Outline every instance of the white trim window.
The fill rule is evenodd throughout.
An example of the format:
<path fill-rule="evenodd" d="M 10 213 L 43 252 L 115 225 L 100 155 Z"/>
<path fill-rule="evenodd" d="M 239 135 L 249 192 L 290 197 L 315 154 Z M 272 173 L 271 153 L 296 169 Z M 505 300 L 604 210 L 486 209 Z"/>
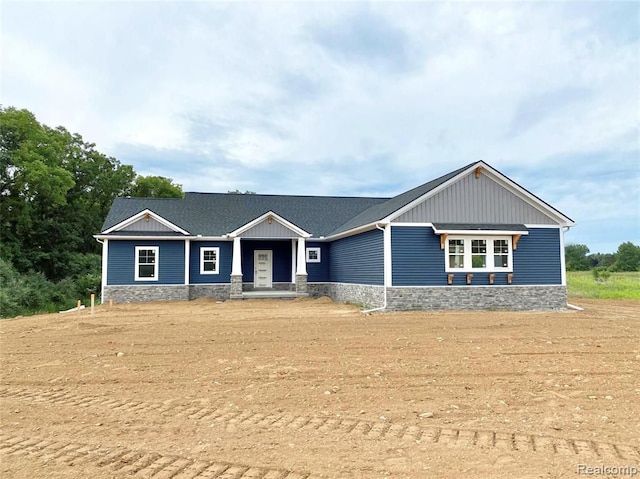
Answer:
<path fill-rule="evenodd" d="M 310 248 L 306 248 L 306 262 L 309 263 L 320 263 L 321 261 L 321 248 L 319 247 L 308 247 Z"/>
<path fill-rule="evenodd" d="M 200 274 L 219 274 L 219 261 L 220 247 L 201 247 L 200 252 Z"/>
<path fill-rule="evenodd" d="M 445 272 L 511 272 L 513 268 L 512 241 L 512 236 L 447 236 L 445 252 Z"/>
<path fill-rule="evenodd" d="M 135 281 L 158 281 L 159 256 L 159 246 L 135 246 Z"/>

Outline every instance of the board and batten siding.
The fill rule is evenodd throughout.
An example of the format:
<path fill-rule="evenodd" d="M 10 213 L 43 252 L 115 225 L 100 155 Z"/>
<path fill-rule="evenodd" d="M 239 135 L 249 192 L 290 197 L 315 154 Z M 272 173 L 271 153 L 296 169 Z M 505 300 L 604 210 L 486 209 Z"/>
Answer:
<path fill-rule="evenodd" d="M 330 244 L 321 242 L 306 242 L 306 248 L 320 248 L 320 262 L 306 262 L 307 276 L 307 282 L 330 282 Z"/>
<path fill-rule="evenodd" d="M 300 236 L 293 231 L 275 220 L 270 223 L 266 219 L 239 235 L 242 238 L 296 238 Z"/>
<path fill-rule="evenodd" d="M 189 268 L 190 284 L 230 283 L 230 279 L 232 264 L 232 259 L 233 243 L 230 241 L 192 241 L 190 245 L 190 255 Z M 201 249 L 207 247 L 219 247 L 218 270 L 218 274 L 201 274 Z"/>
<path fill-rule="evenodd" d="M 121 229 L 120 231 L 139 232 L 172 232 L 172 229 L 153 218 L 145 219 L 147 218 L 143 218 Z"/>
<path fill-rule="evenodd" d="M 417 205 L 394 220 L 395 223 L 472 223 L 515 224 L 558 224 L 549 217 L 483 173 L 477 179 L 474 174 L 470 173 L 434 196 Z"/>
<path fill-rule="evenodd" d="M 392 245 L 392 286 L 448 286 L 447 281 L 448 274 L 445 270 L 445 253 L 440 247 L 440 237 L 434 233 L 432 227 L 413 227 L 393 226 L 391 231 Z M 522 236 L 513 255 L 513 278 L 512 285 L 562 285 L 562 277 L 560 254 L 560 228 L 530 228 L 527 235 Z M 489 285 L 489 272 L 473 272 L 472 285 Z M 454 274 L 453 286 L 466 286 L 466 275 L 468 271 L 462 271 Z M 494 286 L 507 286 L 507 272 L 496 272 L 494 280 Z"/>
<path fill-rule="evenodd" d="M 372 285 L 384 285 L 383 231 L 375 229 L 360 234 L 340 239 L 331 243 L 330 254 L 330 281 L 337 283 L 348 283 Z"/>
<path fill-rule="evenodd" d="M 176 240 L 153 241 L 149 240 L 111 240 L 108 244 L 108 262 L 107 285 L 145 285 L 149 286 L 156 285 L 184 284 L 184 266 L 185 246 L 184 241 Z M 158 259 L 159 266 L 158 275 L 158 280 L 148 281 L 135 281 L 135 250 L 136 246 L 159 246 Z"/>

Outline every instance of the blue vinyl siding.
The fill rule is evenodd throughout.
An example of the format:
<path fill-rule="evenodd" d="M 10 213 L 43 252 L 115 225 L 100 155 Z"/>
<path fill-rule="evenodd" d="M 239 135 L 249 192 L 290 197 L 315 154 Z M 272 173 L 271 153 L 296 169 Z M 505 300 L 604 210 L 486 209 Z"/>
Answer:
<path fill-rule="evenodd" d="M 529 230 L 529 234 L 521 237 L 516 249 L 513 253 L 514 271 L 513 284 L 520 285 L 561 285 L 562 275 L 560 259 L 560 228 L 539 228 Z"/>
<path fill-rule="evenodd" d="M 446 286 L 448 273 L 445 272 L 445 253 L 440 248 L 440 237 L 429 227 L 407 227 L 393 226 L 392 231 L 392 278 L 393 286 Z M 513 285 L 561 285 L 560 242 L 560 232 L 558 228 L 529 228 L 529 234 L 522 236 L 513 255 Z M 474 272 L 471 285 L 489 285 L 489 273 Z M 496 272 L 493 285 L 507 285 L 507 273 Z M 453 286 L 466 284 L 466 272 L 454 273 Z"/>
<path fill-rule="evenodd" d="M 254 240 L 244 239 L 241 241 L 242 257 L 242 264 L 243 282 L 254 282 L 254 250 L 272 250 L 272 255 L 273 275 L 272 282 L 292 282 L 292 244 L 291 240 L 278 241 L 276 240 Z"/>
<path fill-rule="evenodd" d="M 392 286 L 429 286 L 446 284 L 446 279 L 444 259 L 444 255 L 440 247 L 440 237 L 434 234 L 431 227 L 403 227 L 393 226 L 391 231 L 392 253 Z"/>
<path fill-rule="evenodd" d="M 125 285 L 144 284 L 148 285 L 161 284 L 184 284 L 184 256 L 185 252 L 184 241 L 174 240 L 158 241 L 140 240 L 116 240 L 109 241 L 107 285 Z M 157 281 L 135 281 L 135 246 L 159 246 L 158 259 L 159 268 Z"/>
<path fill-rule="evenodd" d="M 307 282 L 329 282 L 330 278 L 330 244 L 326 243 L 321 243 L 307 242 L 305 247 L 317 247 L 321 249 L 320 253 L 321 261 L 318 263 L 306 263 L 307 275 Z"/>
<path fill-rule="evenodd" d="M 190 284 L 230 283 L 230 279 L 232 264 L 232 259 L 233 243 L 230 241 L 192 241 L 190 248 Z M 208 274 L 204 275 L 200 274 L 201 247 L 216 247 L 220 248 L 219 253 L 219 257 L 218 274 Z"/>
<path fill-rule="evenodd" d="M 356 235 L 344 238 L 331 243 L 330 254 L 330 282 L 337 282 L 376 285 L 384 285 L 383 232 L 376 229 Z"/>

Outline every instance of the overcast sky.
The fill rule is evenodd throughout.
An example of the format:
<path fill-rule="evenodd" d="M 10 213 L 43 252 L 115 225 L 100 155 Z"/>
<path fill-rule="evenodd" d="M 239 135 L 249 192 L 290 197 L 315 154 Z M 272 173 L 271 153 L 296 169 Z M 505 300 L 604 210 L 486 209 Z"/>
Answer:
<path fill-rule="evenodd" d="M 30 109 L 43 124 L 65 127 L 142 174 L 170 177 L 187 191 L 224 192 L 237 189 L 276 194 L 393 196 L 474 161 L 482 159 L 578 222 L 566 236 L 567 242 L 587 244 L 592 252 L 613 252 L 622 241 L 640 242 L 640 2 L 571 2 L 494 3 L 385 2 L 227 3 L 203 2 L 12 2 L 1 2 L 1 105 Z"/>

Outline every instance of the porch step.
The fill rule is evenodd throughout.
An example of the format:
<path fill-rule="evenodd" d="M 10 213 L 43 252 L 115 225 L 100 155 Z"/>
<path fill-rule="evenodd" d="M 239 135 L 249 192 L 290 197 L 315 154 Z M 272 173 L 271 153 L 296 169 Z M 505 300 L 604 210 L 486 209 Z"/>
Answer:
<path fill-rule="evenodd" d="M 299 294 L 294 291 L 286 291 L 268 290 L 263 291 L 246 291 L 242 293 L 242 299 L 291 299 L 299 297 L 308 297 L 308 293 Z"/>

